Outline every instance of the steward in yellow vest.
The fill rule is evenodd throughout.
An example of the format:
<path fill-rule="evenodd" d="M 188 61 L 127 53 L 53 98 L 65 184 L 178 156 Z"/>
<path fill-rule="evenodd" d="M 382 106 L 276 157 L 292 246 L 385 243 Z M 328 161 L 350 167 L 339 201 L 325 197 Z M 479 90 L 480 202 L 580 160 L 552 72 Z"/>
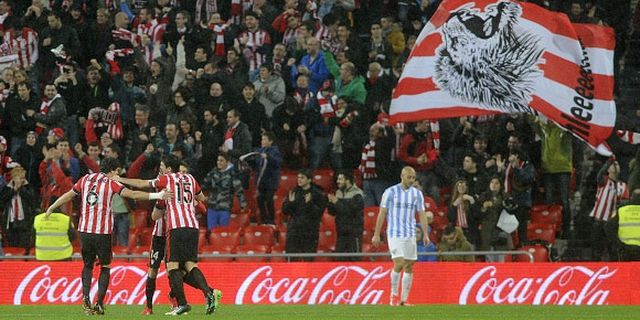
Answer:
<path fill-rule="evenodd" d="M 52 261 L 69 259 L 73 253 L 72 245 L 70 241 L 75 235 L 72 224 L 68 215 L 61 213 L 53 213 L 47 219 L 43 213 L 36 216 L 34 220 L 35 238 L 35 251 L 36 259 L 40 261 Z"/>

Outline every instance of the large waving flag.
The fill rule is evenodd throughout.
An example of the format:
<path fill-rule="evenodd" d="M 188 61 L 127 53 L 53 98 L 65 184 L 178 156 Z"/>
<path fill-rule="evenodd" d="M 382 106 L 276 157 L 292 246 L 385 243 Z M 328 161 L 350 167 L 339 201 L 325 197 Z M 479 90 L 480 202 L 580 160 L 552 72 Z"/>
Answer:
<path fill-rule="evenodd" d="M 533 114 L 541 113 L 593 147 L 602 154 L 611 154 L 604 140 L 610 136 L 615 122 L 615 104 L 613 100 L 613 51 L 616 43 L 613 30 L 602 26 L 571 23 L 566 15 L 549 11 L 533 4 L 506 0 L 444 0 L 428 24 L 424 27 L 408 60 L 394 93 L 391 108 L 391 122 L 408 122 L 420 119 L 435 119 L 474 115 L 521 112 Z"/>

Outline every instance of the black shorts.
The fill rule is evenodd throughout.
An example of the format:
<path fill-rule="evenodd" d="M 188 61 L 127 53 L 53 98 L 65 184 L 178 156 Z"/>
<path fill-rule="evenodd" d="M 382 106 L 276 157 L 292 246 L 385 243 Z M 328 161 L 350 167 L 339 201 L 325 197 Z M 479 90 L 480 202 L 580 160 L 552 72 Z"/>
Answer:
<path fill-rule="evenodd" d="M 166 243 L 166 236 L 153 236 L 149 260 L 149 267 L 155 269 L 159 269 L 162 261 L 165 257 Z"/>
<path fill-rule="evenodd" d="M 111 241 L 112 237 L 111 234 L 100 234 L 84 233 L 80 232 L 81 252 L 85 265 L 92 265 L 97 257 L 100 265 L 110 265 L 112 258 L 112 250 Z"/>
<path fill-rule="evenodd" d="M 169 262 L 186 262 L 190 261 L 197 262 L 199 229 L 193 228 L 177 228 L 169 231 L 167 239 L 168 245 L 167 244 L 166 261 Z"/>

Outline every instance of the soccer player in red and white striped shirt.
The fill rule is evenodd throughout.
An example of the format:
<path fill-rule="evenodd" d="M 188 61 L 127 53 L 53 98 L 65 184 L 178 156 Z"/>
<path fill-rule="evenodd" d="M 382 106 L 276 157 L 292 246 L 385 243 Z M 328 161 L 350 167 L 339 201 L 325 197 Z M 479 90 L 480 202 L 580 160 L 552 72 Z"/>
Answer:
<path fill-rule="evenodd" d="M 119 180 L 125 184 L 140 188 L 151 186 L 160 189 L 166 189 L 176 195 L 170 200 L 165 202 L 165 211 L 163 215 L 160 210 L 154 210 L 152 217 L 155 221 L 164 217 L 167 227 L 167 239 L 166 266 L 169 276 L 171 290 L 178 302 L 178 306 L 165 315 L 180 315 L 188 312 L 192 309 L 187 303 L 183 287 L 184 283 L 183 277 L 187 277 L 191 277 L 201 291 L 205 293 L 207 301 L 206 313 L 211 314 L 217 309 L 221 298 L 221 291 L 211 289 L 201 271 L 197 266 L 197 258 L 199 227 L 196 215 L 196 200 L 203 203 L 205 198 L 200 186 L 193 176 L 187 173 L 179 172 L 180 162 L 176 156 L 168 155 L 162 159 L 160 166 L 160 176 L 156 179 L 147 181 L 141 180 L 120 178 Z"/>
<path fill-rule="evenodd" d="M 88 174 L 77 181 L 73 188 L 60 197 L 47 209 L 46 218 L 60 206 L 72 200 L 79 195 L 82 200 L 80 221 L 78 227 L 81 243 L 84 266 L 82 271 L 83 303 L 85 314 L 104 314 L 103 302 L 108 287 L 110 275 L 110 263 L 112 258 L 111 239 L 113 228 L 112 198 L 115 194 L 119 194 L 123 197 L 139 200 L 170 199 L 171 193 L 162 192 L 156 193 L 149 193 L 130 190 L 114 180 L 121 168 L 119 161 L 113 158 L 105 158 L 101 164 L 101 172 Z M 97 302 L 95 306 L 91 306 L 89 298 L 93 267 L 97 255 L 101 268 L 98 284 L 98 291 Z"/>

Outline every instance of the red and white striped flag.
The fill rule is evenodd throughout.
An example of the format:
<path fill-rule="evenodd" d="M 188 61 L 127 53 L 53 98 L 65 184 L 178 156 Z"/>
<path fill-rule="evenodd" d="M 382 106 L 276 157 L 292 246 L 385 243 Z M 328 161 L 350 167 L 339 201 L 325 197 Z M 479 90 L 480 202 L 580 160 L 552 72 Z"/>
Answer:
<path fill-rule="evenodd" d="M 564 14 L 549 11 L 533 4 L 506 0 L 444 0 L 432 18 L 422 31 L 411 53 L 394 93 L 391 108 L 391 123 L 421 120 L 502 113 L 519 113 L 542 114 L 590 145 L 601 154 L 607 155 L 611 152 L 605 142 L 612 132 L 616 115 L 613 97 L 613 51 L 616 43 L 613 29 L 595 25 L 572 24 Z"/>

